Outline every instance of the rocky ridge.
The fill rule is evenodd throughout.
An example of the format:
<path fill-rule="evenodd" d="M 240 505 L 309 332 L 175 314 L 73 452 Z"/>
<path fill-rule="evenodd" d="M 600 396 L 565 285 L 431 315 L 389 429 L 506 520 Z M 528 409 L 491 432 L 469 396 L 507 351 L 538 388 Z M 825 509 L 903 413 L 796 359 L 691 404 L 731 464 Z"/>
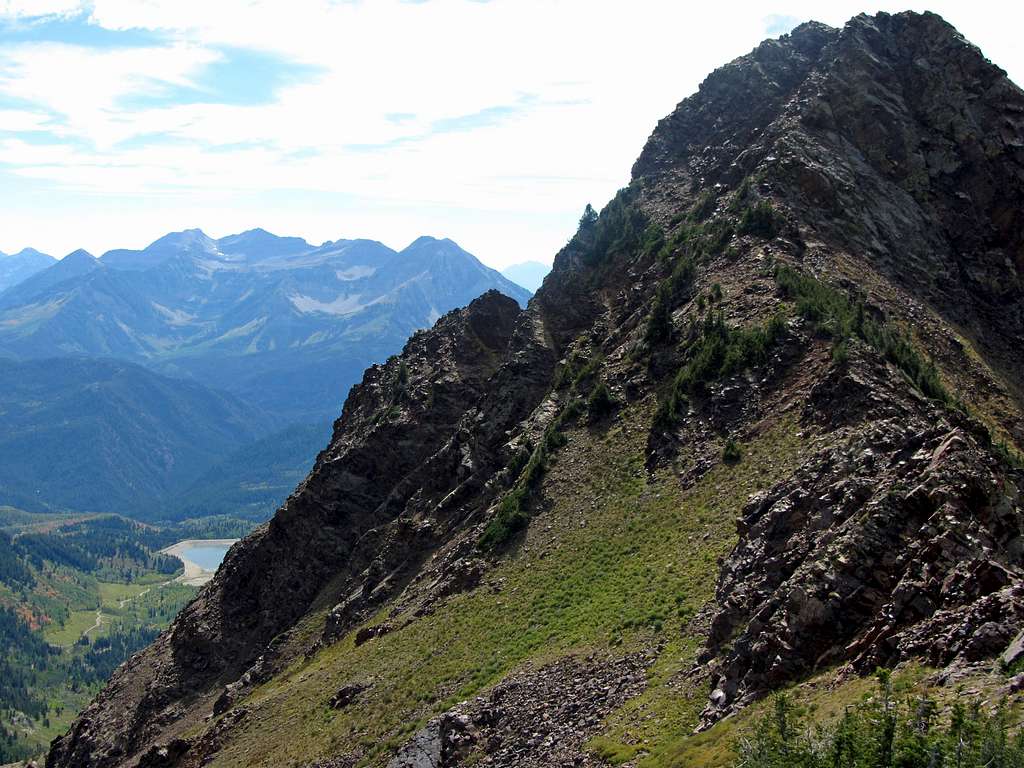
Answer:
<path fill-rule="evenodd" d="M 1021 620 L 1022 522 L 1019 455 L 1024 407 L 1021 355 L 1024 173 L 1024 94 L 941 19 L 931 14 L 859 16 L 841 30 L 809 23 L 720 69 L 658 126 L 633 170 L 633 182 L 598 215 L 589 212 L 526 311 L 491 293 L 412 338 L 400 356 L 367 371 L 309 476 L 270 523 L 231 550 L 216 578 L 153 646 L 129 662 L 51 751 L 49 766 L 347 765 L 602 764 L 586 740 L 643 706 L 692 694 L 701 703 L 678 722 L 691 730 L 710 726 L 780 685 L 836 668 L 840 677 L 914 659 L 949 670 L 994 659 L 1011 645 Z M 577 571 L 599 579 L 639 557 L 668 565 L 593 593 L 572 580 Z M 463 669 L 445 652 L 473 631 L 474 643 L 501 642 L 482 669 Z M 499 621 L 530 605 L 513 637 L 486 635 L 467 605 Z M 605 627 L 606 602 L 625 614 L 650 599 L 648 614 Z M 678 596 L 675 619 L 655 600 L 663 582 Z M 679 636 L 696 645 L 692 660 L 675 646 Z M 623 748 L 657 750 L 623 734 Z M 411 693 L 389 674 L 421 681 Z M 528 581 L 547 569 L 559 575 L 550 582 Z M 730 485 L 755 491 L 733 502 Z M 591 619 L 560 624 L 574 610 Z"/>

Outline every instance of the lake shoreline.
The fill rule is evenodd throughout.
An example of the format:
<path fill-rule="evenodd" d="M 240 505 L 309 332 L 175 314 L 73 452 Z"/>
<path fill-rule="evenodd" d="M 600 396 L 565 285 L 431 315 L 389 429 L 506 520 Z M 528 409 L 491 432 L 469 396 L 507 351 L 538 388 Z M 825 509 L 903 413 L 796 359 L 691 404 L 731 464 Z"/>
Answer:
<path fill-rule="evenodd" d="M 205 584 L 213 577 L 215 570 L 208 569 L 186 557 L 184 553 L 193 548 L 222 546 L 230 548 L 239 539 L 191 539 L 178 542 L 161 550 L 160 553 L 175 557 L 181 561 L 185 571 L 174 580 L 178 582 L 197 587 Z"/>

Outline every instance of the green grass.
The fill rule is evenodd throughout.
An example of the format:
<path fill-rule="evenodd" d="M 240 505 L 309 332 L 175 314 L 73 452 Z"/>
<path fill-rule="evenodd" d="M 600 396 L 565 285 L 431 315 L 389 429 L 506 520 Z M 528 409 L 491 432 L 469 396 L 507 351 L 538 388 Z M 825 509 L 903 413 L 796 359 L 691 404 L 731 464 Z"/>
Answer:
<path fill-rule="evenodd" d="M 95 591 L 76 595 L 73 605 L 77 606 L 63 623 L 54 623 L 46 626 L 43 631 L 45 639 L 50 643 L 62 646 L 70 646 L 78 640 L 84 631 L 95 624 L 97 607 L 102 611 L 102 622 L 101 626 L 89 632 L 89 638 L 94 639 L 108 632 L 113 623 L 122 621 L 131 615 L 131 601 L 123 608 L 119 606 L 120 601 L 125 599 L 133 601 L 146 589 L 151 589 L 152 580 L 147 579 L 145 583 L 118 583 L 95 581 Z"/>
<path fill-rule="evenodd" d="M 120 621 L 130 624 L 166 626 L 196 594 L 198 588 L 174 582 L 165 584 L 137 590 L 132 600 L 119 610 Z"/>
<path fill-rule="evenodd" d="M 690 670 L 695 656 L 693 643 L 680 642 L 666 648 L 651 674 L 651 685 L 645 694 L 629 702 L 610 719 L 607 732 L 591 740 L 588 746 L 592 752 L 615 765 L 634 759 L 638 768 L 724 768 L 736 761 L 738 742 L 752 734 L 757 722 L 770 705 L 770 701 L 762 700 L 719 722 L 706 731 L 694 733 L 699 714 L 707 701 L 706 679 L 702 676 L 692 679 L 683 678 L 679 673 Z M 827 670 L 796 688 L 793 695 L 800 699 L 816 723 L 831 723 L 841 716 L 847 708 L 861 701 L 874 690 L 874 680 L 852 676 L 836 686 L 834 670 Z M 926 692 L 925 669 L 913 665 L 900 670 L 894 677 L 894 687 L 901 696 Z"/>
<path fill-rule="evenodd" d="M 699 687 L 697 691 L 688 690 L 684 701 L 692 707 L 693 718 L 679 723 L 678 729 L 664 734 L 638 762 L 638 768 L 721 768 L 732 765 L 736 758 L 738 742 L 752 733 L 758 718 L 762 716 L 768 705 L 768 701 L 760 701 L 746 708 L 734 716 L 718 722 L 711 728 L 700 733 L 692 733 L 697 721 L 696 716 L 706 703 L 707 688 Z M 835 674 L 830 670 L 800 689 L 800 696 L 819 722 L 828 722 L 842 714 L 845 708 L 860 700 L 872 690 L 872 681 L 854 677 L 839 686 L 830 685 Z M 901 675 L 899 680 L 908 682 L 919 678 L 919 671 L 915 668 Z"/>
<path fill-rule="evenodd" d="M 85 630 L 95 624 L 96 618 L 96 609 L 86 609 L 72 611 L 63 625 L 55 624 L 47 625 L 43 631 L 44 638 L 51 644 L 62 646 L 69 646 L 74 644 L 81 636 Z"/>
<path fill-rule="evenodd" d="M 249 713 L 234 741 L 216 758 L 215 765 L 299 765 L 318 755 L 336 754 L 357 746 L 367 753 L 367 764 L 379 764 L 429 717 L 478 692 L 524 665 L 537 665 L 572 652 L 592 651 L 620 654 L 666 639 L 676 649 L 685 623 L 712 594 L 717 576 L 716 559 L 727 552 L 734 540 L 734 518 L 749 494 L 788 473 L 801 447 L 793 424 L 785 423 L 745 446 L 745 462 L 734 467 L 719 465 L 685 493 L 668 471 L 649 481 L 644 470 L 645 435 L 639 430 L 610 429 L 602 438 L 577 429 L 549 472 L 544 491 L 555 503 L 531 524 L 522 546 L 501 563 L 490 577 L 501 589 L 480 588 L 440 603 L 435 613 L 415 619 L 401 628 L 405 615 L 387 619 L 400 629 L 358 647 L 348 638 L 295 666 L 257 691 L 246 702 Z M 326 705 L 332 693 L 356 676 L 375 681 L 357 706 L 336 713 Z M 677 654 L 663 653 L 664 669 L 675 669 Z M 633 412 L 629 422 L 650 420 Z"/>
<path fill-rule="evenodd" d="M 98 586 L 102 609 L 104 613 L 115 614 L 120 612 L 119 601 L 124 600 L 129 600 L 138 596 L 146 587 L 135 584 L 115 583 L 100 581 Z"/>

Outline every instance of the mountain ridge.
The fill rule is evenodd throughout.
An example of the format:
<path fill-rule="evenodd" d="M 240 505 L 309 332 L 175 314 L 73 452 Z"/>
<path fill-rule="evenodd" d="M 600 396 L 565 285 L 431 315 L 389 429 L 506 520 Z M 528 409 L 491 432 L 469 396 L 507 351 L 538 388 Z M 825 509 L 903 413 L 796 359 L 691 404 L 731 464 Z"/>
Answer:
<path fill-rule="evenodd" d="M 546 275 L 550 272 L 550 266 L 539 261 L 526 261 L 511 265 L 502 270 L 502 274 L 507 278 L 529 290 L 535 292 L 540 288 Z"/>
<path fill-rule="evenodd" d="M 719 69 L 655 129 L 625 188 L 598 214 L 590 208 L 525 311 L 491 292 L 411 338 L 400 356 L 366 370 L 309 475 L 267 524 L 232 548 L 214 579 L 154 645 L 130 661 L 50 752 L 47 766 L 356 765 L 441 767 L 484 762 L 496 766 L 729 764 L 745 717 L 767 693 L 794 683 L 806 699 L 848 701 L 875 665 L 922 670 L 914 690 L 950 701 L 963 683 L 993 700 L 1007 690 L 995 659 L 1009 652 L 1024 615 L 1021 486 L 1021 368 L 1015 338 L 1024 304 L 1015 251 L 1024 236 L 1024 94 L 937 15 L 905 13 L 855 17 L 842 30 L 809 23 Z"/>

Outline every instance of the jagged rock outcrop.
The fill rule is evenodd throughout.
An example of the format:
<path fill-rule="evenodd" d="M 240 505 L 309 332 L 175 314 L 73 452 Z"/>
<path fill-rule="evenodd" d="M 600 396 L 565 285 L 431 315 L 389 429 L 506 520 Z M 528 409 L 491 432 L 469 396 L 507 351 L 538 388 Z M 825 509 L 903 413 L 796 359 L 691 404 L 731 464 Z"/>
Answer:
<path fill-rule="evenodd" d="M 401 565 L 431 548 L 436 534 L 429 523 L 403 511 L 417 503 L 428 503 L 431 472 L 424 465 L 454 453 L 448 446 L 475 398 L 481 397 L 516 327 L 519 308 L 514 300 L 492 291 L 438 321 L 430 332 L 413 335 L 400 357 L 370 369 L 348 399 L 329 448 L 320 454 L 311 473 L 270 522 L 231 549 L 213 581 L 146 653 L 130 660 L 53 751 L 50 760 L 81 766 L 114 764 L 136 752 L 150 737 L 168 725 L 188 726 L 180 703 L 221 682 L 235 684 L 218 706 L 222 712 L 235 694 L 268 676 L 288 631 L 330 580 L 360 580 L 359 605 L 373 605 L 373 593 L 386 578 L 403 579 Z M 101 751 L 94 748 L 98 727 L 116 735 Z M 108 715 L 98 723 L 93 713 Z"/>
<path fill-rule="evenodd" d="M 836 368 L 815 387 L 805 420 L 822 420 L 829 414 L 842 413 L 844 424 L 830 424 L 829 443 L 788 479 L 751 499 L 737 520 L 739 542 L 722 567 L 706 659 L 721 658 L 714 673 L 714 689 L 706 716 L 712 720 L 765 692 L 827 665 L 849 662 L 865 673 L 914 657 L 942 667 L 957 659 L 973 661 L 1000 653 L 1015 635 L 1024 615 L 1024 561 L 1021 557 L 1020 497 L 1014 480 L 1002 472 L 966 422 L 937 406 L 926 406 L 890 369 L 869 360 L 857 360 L 855 372 Z M 857 389 L 870 393 L 871 401 L 858 403 L 848 396 Z"/>
<path fill-rule="evenodd" d="M 809 23 L 720 69 L 658 126 L 634 168 L 633 181 L 597 216 L 587 215 L 527 310 L 491 293 L 412 338 L 401 356 L 366 372 L 310 475 L 271 521 L 232 550 L 216 578 L 153 646 L 130 661 L 50 752 L 51 768 L 203 764 L 410 765 L 601 763 L 581 736 L 564 734 L 563 721 L 590 737 L 612 716 L 630 717 L 646 666 L 673 662 L 664 633 L 686 631 L 695 650 L 692 670 L 647 676 L 645 696 L 708 698 L 681 727 L 707 726 L 781 684 L 837 667 L 849 675 L 913 658 L 941 667 L 977 663 L 1009 651 L 1024 616 L 1020 444 L 1024 436 L 1024 264 L 1024 94 L 941 19 L 931 14 L 859 16 L 841 30 Z M 630 572 L 640 585 L 615 580 L 624 561 L 660 565 Z M 447 646 L 486 653 L 460 667 Z M 626 732 L 620 738 L 635 755 L 645 742 Z M 657 561 L 667 540 L 680 556 Z M 755 493 L 733 501 L 731 484 Z M 630 617 L 609 621 L 606 604 Z M 499 630 L 473 622 L 475 609 Z"/>

